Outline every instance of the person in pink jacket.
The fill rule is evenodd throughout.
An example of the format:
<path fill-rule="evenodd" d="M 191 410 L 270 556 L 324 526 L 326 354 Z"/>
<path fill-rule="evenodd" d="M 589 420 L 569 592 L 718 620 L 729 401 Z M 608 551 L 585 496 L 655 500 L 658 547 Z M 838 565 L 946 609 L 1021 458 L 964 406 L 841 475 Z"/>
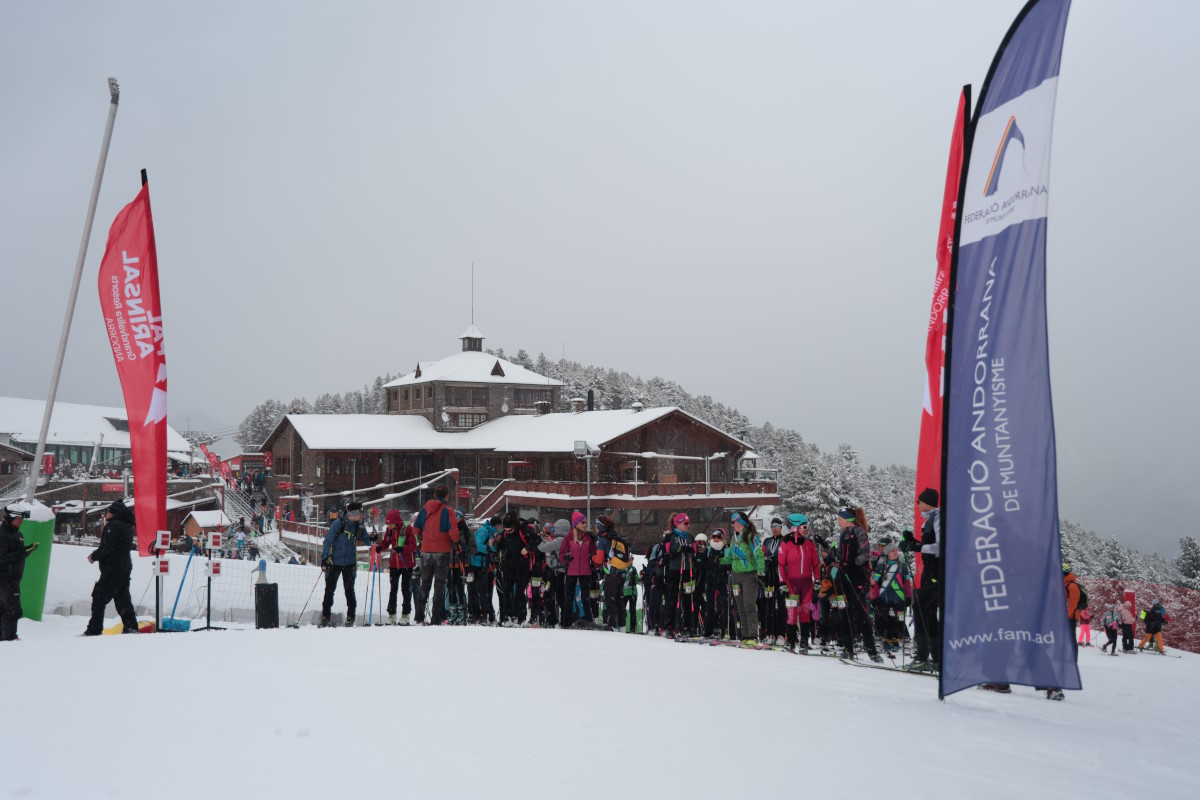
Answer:
<path fill-rule="evenodd" d="M 787 622 L 787 646 L 793 650 L 798 646 L 801 651 L 807 651 L 812 633 L 812 618 L 811 614 L 814 582 L 819 581 L 820 565 L 815 545 L 808 537 L 808 521 L 805 515 L 795 512 L 787 517 L 789 532 L 784 538 L 778 552 L 778 572 L 781 585 L 787 585 L 788 595 L 786 600 Z"/>
<path fill-rule="evenodd" d="M 578 511 L 572 514 L 572 530 L 563 539 L 559 552 L 560 561 L 566 566 L 566 573 L 563 603 L 563 627 L 569 627 L 575 622 L 576 610 L 576 593 L 578 588 L 582 609 L 582 618 L 590 623 L 594 620 L 590 600 L 590 591 L 592 580 L 592 557 L 596 550 L 596 540 L 588 530 L 588 522 L 586 516 Z"/>

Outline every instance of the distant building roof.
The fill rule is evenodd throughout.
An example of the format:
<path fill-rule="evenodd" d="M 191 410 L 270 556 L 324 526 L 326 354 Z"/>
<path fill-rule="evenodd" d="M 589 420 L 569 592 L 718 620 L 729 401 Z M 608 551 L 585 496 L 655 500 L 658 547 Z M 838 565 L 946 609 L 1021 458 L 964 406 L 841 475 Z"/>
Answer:
<path fill-rule="evenodd" d="M 204 511 L 192 511 L 185 519 L 185 524 L 188 517 L 194 519 L 199 527 L 206 528 L 227 527 L 231 525 L 230 519 L 220 510 L 208 510 Z"/>
<path fill-rule="evenodd" d="M 459 339 L 468 338 L 476 338 L 480 339 L 487 338 L 472 324 L 464 333 L 460 335 Z"/>
<path fill-rule="evenodd" d="M 94 446 L 102 441 L 102 446 L 126 449 L 130 447 L 127 415 L 124 408 L 104 407 L 61 402 L 55 402 L 46 442 L 57 445 Z M 12 441 L 23 443 L 37 443 L 46 401 L 0 396 L 0 434 L 8 434 Z M 190 444 L 168 424 L 167 429 L 167 448 L 169 452 L 181 454 L 186 460 Z"/>
<path fill-rule="evenodd" d="M 463 351 L 434 362 L 420 362 L 416 371 L 407 374 L 385 385 L 390 388 L 437 382 L 521 385 L 533 385 L 547 387 L 563 385 L 561 381 L 548 378 L 504 359 L 478 351 Z"/>

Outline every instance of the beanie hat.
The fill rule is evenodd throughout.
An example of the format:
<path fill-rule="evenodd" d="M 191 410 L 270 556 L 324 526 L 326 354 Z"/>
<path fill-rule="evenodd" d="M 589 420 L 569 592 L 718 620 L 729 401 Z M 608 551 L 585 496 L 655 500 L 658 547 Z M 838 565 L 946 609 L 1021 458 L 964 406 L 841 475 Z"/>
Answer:
<path fill-rule="evenodd" d="M 572 514 L 571 520 L 572 522 L 572 527 L 576 527 L 582 523 L 586 523 L 587 519 L 583 513 L 577 511 Z"/>
<path fill-rule="evenodd" d="M 403 521 L 399 510 L 395 509 L 391 509 L 386 513 L 385 521 L 387 525 L 399 525 Z"/>
<path fill-rule="evenodd" d="M 734 511 L 731 516 L 731 521 L 735 523 L 739 523 L 745 525 L 747 520 L 744 515 L 740 512 Z"/>
<path fill-rule="evenodd" d="M 362 503 L 357 501 L 352 501 L 347 504 L 346 509 L 346 513 L 361 512 L 362 510 Z"/>
<path fill-rule="evenodd" d="M 517 515 L 515 511 L 509 510 L 504 516 L 502 522 L 504 528 L 515 528 L 517 523 Z"/>
<path fill-rule="evenodd" d="M 847 520 L 852 522 L 856 520 L 854 508 L 844 507 L 839 510 L 838 515 L 841 519 Z"/>
<path fill-rule="evenodd" d="M 778 517 L 773 517 L 770 523 L 771 527 L 778 526 L 783 526 L 783 521 Z"/>
<path fill-rule="evenodd" d="M 491 517 L 488 522 L 492 527 L 496 527 L 500 526 L 501 522 L 501 516 L 497 514 Z"/>
<path fill-rule="evenodd" d="M 803 513 L 794 513 L 788 515 L 787 519 L 788 525 L 792 528 L 796 528 L 808 524 L 808 518 Z"/>
<path fill-rule="evenodd" d="M 124 500 L 116 500 L 111 503 L 107 510 L 115 515 L 123 513 L 123 511 L 126 507 Z"/>
<path fill-rule="evenodd" d="M 923 490 L 918 497 L 918 501 L 934 507 L 939 506 L 939 492 L 935 489 L 930 487 Z"/>
<path fill-rule="evenodd" d="M 702 542 L 707 543 L 707 536 L 702 533 L 696 535 L 694 540 L 697 544 Z"/>

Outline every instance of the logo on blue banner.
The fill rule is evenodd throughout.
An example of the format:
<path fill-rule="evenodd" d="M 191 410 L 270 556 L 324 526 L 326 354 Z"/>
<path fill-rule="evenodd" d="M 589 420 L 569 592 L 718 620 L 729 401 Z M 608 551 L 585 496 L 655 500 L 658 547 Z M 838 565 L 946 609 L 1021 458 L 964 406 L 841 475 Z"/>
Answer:
<path fill-rule="evenodd" d="M 985 187 L 984 196 L 989 197 L 994 195 L 998 188 L 1000 174 L 1009 143 L 1013 141 L 1020 142 L 1022 149 L 1022 156 L 1024 155 L 1025 141 L 1024 137 L 1016 123 L 1016 117 L 1012 116 L 1009 120 L 992 164 Z"/>

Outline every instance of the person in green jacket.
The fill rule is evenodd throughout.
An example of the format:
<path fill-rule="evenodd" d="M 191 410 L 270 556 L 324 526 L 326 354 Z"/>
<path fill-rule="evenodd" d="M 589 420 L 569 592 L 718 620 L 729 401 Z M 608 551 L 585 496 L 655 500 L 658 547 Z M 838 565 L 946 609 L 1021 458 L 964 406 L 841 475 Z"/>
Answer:
<path fill-rule="evenodd" d="M 754 524 L 741 512 L 734 511 L 731 518 L 733 533 L 720 563 L 731 566 L 732 591 L 737 606 L 741 629 L 741 637 L 745 644 L 757 644 L 758 629 L 757 604 L 759 581 L 765 570 L 761 542 Z"/>

